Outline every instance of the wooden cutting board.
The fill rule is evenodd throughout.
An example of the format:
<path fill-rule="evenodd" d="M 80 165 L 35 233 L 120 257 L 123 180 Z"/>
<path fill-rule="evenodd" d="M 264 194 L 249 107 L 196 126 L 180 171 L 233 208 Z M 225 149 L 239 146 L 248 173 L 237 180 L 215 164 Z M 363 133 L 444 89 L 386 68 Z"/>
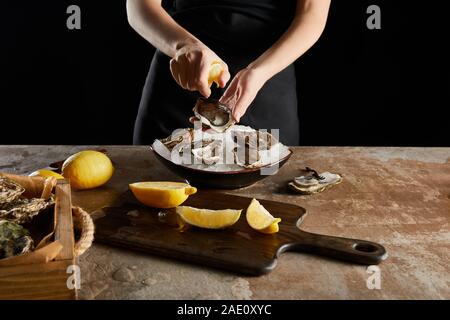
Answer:
<path fill-rule="evenodd" d="M 132 194 L 127 192 L 118 206 L 103 208 L 100 216 L 96 221 L 96 241 L 103 243 L 209 266 L 224 269 L 243 274 L 254 275 L 266 274 L 274 269 L 277 263 L 277 258 L 282 252 L 291 251 L 308 252 L 360 264 L 378 264 L 387 257 L 385 249 L 380 245 L 369 241 L 341 238 L 315 234 L 303 231 L 298 228 L 306 213 L 304 208 L 291 204 L 258 199 L 263 206 L 276 217 L 281 217 L 280 230 L 277 234 L 262 234 L 250 228 L 246 221 L 244 210 L 239 220 L 234 226 L 221 230 L 209 230 L 192 227 L 182 232 L 177 227 L 174 209 L 166 210 L 149 208 L 137 203 Z M 192 196 L 183 204 L 200 208 L 214 209 L 246 209 L 252 199 L 249 198 L 209 191 L 202 191 Z"/>

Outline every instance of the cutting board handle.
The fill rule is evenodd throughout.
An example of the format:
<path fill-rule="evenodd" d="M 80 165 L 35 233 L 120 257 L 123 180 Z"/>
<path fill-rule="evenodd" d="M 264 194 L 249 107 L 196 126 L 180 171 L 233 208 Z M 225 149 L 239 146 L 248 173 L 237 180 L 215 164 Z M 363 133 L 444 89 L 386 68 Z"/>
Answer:
<path fill-rule="evenodd" d="M 306 252 L 334 258 L 360 264 L 369 265 L 376 265 L 387 258 L 387 253 L 384 247 L 377 243 L 363 240 L 321 235 L 299 230 L 300 234 L 298 238 L 280 247 L 279 253 L 287 251 L 293 251 Z"/>

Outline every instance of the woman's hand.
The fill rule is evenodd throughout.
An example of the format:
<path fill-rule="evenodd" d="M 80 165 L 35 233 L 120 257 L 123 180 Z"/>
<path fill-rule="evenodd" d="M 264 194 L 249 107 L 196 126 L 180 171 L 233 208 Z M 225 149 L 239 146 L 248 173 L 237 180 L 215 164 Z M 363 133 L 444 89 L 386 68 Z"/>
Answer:
<path fill-rule="evenodd" d="M 267 80 L 266 77 L 255 69 L 249 67 L 242 70 L 235 76 L 223 95 L 220 99 L 220 102 L 228 106 L 232 111 L 233 118 L 238 122 L 245 113 L 247 109 L 253 101 L 259 91 Z"/>
<path fill-rule="evenodd" d="M 184 45 L 178 50 L 176 52 L 173 58 L 170 62 L 170 68 L 172 75 L 177 83 L 183 88 L 192 91 L 198 91 L 205 97 L 209 97 L 211 93 L 211 90 L 208 84 L 208 78 L 211 65 L 214 63 L 220 62 L 223 66 L 223 70 L 218 80 L 219 86 L 223 88 L 230 78 L 228 67 L 215 53 L 206 46 L 200 43 L 193 43 Z"/>
<path fill-rule="evenodd" d="M 325 27 L 331 0 L 297 0 L 296 14 L 294 19 L 287 31 L 283 34 L 279 40 L 275 43 L 245 69 L 239 72 L 233 80 L 220 100 L 223 103 L 228 105 L 232 109 L 234 120 L 239 121 L 265 82 L 281 71 L 305 53 L 319 38 Z"/>

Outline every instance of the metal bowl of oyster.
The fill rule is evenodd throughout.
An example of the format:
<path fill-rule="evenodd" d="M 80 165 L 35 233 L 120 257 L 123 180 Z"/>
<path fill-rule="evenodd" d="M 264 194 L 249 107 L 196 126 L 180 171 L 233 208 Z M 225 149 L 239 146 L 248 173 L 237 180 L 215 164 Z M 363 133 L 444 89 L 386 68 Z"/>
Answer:
<path fill-rule="evenodd" d="M 235 124 L 227 107 L 219 104 L 216 100 L 200 98 L 193 111 L 195 116 L 194 127 L 175 130 L 168 138 L 155 140 L 151 147 L 156 157 L 169 169 L 193 185 L 212 188 L 229 189 L 236 189 L 251 185 L 277 172 L 289 159 L 293 151 L 278 141 L 276 131 L 256 130 L 249 127 Z"/>

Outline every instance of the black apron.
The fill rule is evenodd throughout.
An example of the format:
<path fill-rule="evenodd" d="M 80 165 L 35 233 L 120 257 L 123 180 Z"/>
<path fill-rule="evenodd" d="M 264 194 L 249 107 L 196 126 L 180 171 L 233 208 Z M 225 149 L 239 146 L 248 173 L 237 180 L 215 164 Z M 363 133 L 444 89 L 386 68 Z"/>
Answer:
<path fill-rule="evenodd" d="M 289 26 L 294 16 L 296 0 L 177 0 L 169 12 L 176 21 L 205 44 L 227 63 L 232 78 L 240 70 L 246 67 L 279 39 Z M 170 58 L 157 50 L 153 58 L 148 76 L 144 87 L 134 131 L 134 144 L 150 144 L 156 139 L 167 137 L 177 128 L 193 127 L 188 120 L 193 114 L 192 109 L 200 94 L 183 89 L 175 81 L 170 72 L 169 64 Z M 295 66 L 291 65 L 265 83 L 239 123 L 258 129 L 280 129 L 280 141 L 287 145 L 299 145 L 299 126 L 296 87 Z M 219 99 L 225 89 L 214 89 L 214 83 L 211 97 Z"/>

